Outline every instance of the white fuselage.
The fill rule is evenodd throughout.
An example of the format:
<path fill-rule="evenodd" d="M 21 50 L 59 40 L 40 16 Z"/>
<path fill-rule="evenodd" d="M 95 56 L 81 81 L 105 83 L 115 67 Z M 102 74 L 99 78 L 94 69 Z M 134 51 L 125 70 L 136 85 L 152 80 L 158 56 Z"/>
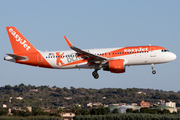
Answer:
<path fill-rule="evenodd" d="M 148 65 L 154 63 L 152 64 L 157 64 L 169 62 L 174 60 L 175 58 L 176 60 L 176 56 L 174 53 L 170 52 L 162 52 L 162 50 L 154 50 L 156 51 L 152 51 L 140 53 L 126 55 L 113 57 L 110 54 L 107 58 L 108 60 L 123 59 L 125 60 L 125 66 L 140 65 Z M 87 63 L 87 61 L 82 62 L 80 63 L 64 66 L 59 65 L 59 67 L 56 63 L 56 52 L 63 53 L 64 53 L 63 58 L 61 59 L 64 64 L 66 64 L 70 63 L 75 62 L 82 59 L 83 58 L 77 57 L 76 56 L 76 52 L 72 51 L 73 50 L 69 50 L 67 51 L 59 51 L 45 52 L 41 52 L 41 54 L 50 64 L 53 68 L 57 69 L 61 69 L 84 68 L 90 68 L 88 69 L 94 68 L 94 67 L 86 65 Z M 91 53 L 96 55 L 104 53 L 118 49 L 120 48 L 106 48 L 104 49 L 88 49 L 84 50 L 87 51 Z M 49 53 L 53 53 L 53 55 L 49 55 Z"/>

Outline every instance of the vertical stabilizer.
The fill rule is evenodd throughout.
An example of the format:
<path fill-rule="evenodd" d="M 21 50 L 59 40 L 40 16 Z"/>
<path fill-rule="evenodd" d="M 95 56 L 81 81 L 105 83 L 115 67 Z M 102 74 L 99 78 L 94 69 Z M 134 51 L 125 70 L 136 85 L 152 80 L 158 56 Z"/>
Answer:
<path fill-rule="evenodd" d="M 13 51 L 15 55 L 21 54 L 37 52 L 37 51 L 27 39 L 14 27 L 6 27 L 7 31 L 12 47 Z"/>

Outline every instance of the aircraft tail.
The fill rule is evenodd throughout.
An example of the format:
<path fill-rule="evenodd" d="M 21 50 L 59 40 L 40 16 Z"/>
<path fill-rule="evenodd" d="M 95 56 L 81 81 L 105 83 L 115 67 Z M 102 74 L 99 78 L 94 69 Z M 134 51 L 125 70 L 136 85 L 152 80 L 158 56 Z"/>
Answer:
<path fill-rule="evenodd" d="M 6 27 L 7 31 L 11 44 L 13 51 L 15 55 L 22 54 L 37 52 L 37 49 L 34 47 L 32 45 L 18 30 L 14 27 Z"/>

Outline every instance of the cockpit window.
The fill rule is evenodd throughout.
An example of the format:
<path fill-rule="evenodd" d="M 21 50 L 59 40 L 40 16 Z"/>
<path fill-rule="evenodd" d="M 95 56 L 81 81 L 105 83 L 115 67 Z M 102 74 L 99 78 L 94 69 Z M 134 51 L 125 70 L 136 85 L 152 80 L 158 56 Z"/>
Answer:
<path fill-rule="evenodd" d="M 169 50 L 162 49 L 161 52 L 169 52 Z"/>

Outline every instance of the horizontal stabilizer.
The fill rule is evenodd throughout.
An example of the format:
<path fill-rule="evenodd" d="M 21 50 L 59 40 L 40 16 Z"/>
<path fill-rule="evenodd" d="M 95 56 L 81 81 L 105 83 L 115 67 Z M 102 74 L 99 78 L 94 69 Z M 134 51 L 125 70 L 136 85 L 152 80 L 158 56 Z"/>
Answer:
<path fill-rule="evenodd" d="M 28 58 L 24 57 L 12 54 L 5 54 L 17 60 L 24 60 Z"/>

